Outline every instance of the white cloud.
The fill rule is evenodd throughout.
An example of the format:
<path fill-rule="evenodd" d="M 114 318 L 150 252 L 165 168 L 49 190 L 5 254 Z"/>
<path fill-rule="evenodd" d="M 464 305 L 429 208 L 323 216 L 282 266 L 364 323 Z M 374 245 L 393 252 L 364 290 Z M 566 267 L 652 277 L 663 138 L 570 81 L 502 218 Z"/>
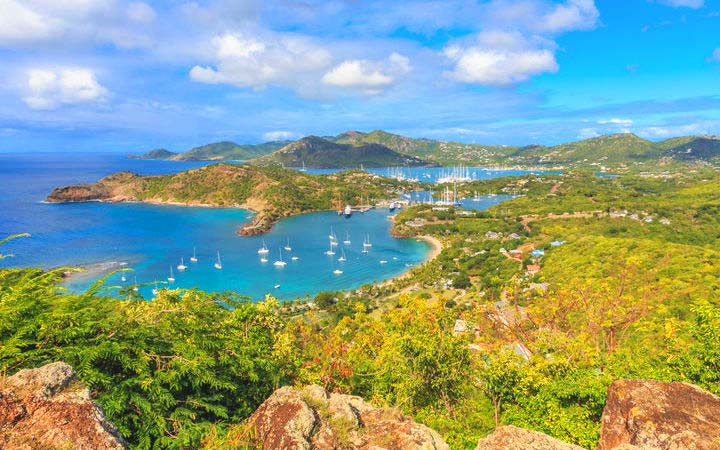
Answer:
<path fill-rule="evenodd" d="M 686 7 L 694 9 L 698 9 L 704 7 L 704 0 L 661 0 L 658 2 L 667 6 L 676 7 Z"/>
<path fill-rule="evenodd" d="M 679 136 L 696 135 L 708 135 L 709 124 L 701 123 L 690 123 L 692 124 L 665 126 L 649 126 L 638 130 L 638 135 L 645 138 L 656 139 L 661 139 Z M 716 127 L 717 123 L 714 124 Z"/>
<path fill-rule="evenodd" d="M 82 46 L 111 43 L 121 47 L 133 47 L 144 45 L 151 41 L 146 30 L 139 26 L 154 20 L 154 10 L 143 2 L 131 3 L 126 6 L 124 2 L 104 0 L 24 0 L 0 0 L 0 47 L 17 48 L 26 48 L 30 46 L 60 47 L 64 50 L 71 46 Z"/>
<path fill-rule="evenodd" d="M 195 65 L 190 72 L 190 78 L 195 81 L 207 83 L 226 83 L 242 87 L 263 88 L 269 85 L 289 86 L 301 92 L 309 81 L 308 77 L 317 78 L 319 72 L 327 68 L 331 62 L 330 53 L 307 38 L 293 35 L 269 35 L 262 37 L 249 37 L 242 34 L 226 33 L 213 39 L 214 53 L 212 57 L 216 62 L 215 67 Z"/>
<path fill-rule="evenodd" d="M 596 129 L 592 128 L 582 128 L 579 133 L 578 136 L 579 139 L 588 139 L 601 136 L 600 135 L 600 134 Z"/>
<path fill-rule="evenodd" d="M 553 51 L 548 48 L 542 48 L 542 44 L 548 44 L 540 39 L 528 40 L 517 32 L 492 31 L 479 33 L 476 44 L 465 47 L 454 45 L 445 48 L 444 53 L 455 65 L 453 71 L 447 74 L 451 79 L 467 83 L 474 83 L 493 86 L 504 86 L 528 80 L 531 76 L 543 73 L 552 73 L 557 72 L 558 68 Z"/>
<path fill-rule="evenodd" d="M 593 0 L 570 0 L 565 3 L 558 5 L 538 21 L 541 26 L 545 31 L 552 32 L 561 32 L 565 31 L 590 29 L 594 28 L 599 17 L 599 12 L 596 7 Z"/>
<path fill-rule="evenodd" d="M 629 119 L 613 118 L 605 120 L 599 120 L 598 123 L 601 124 L 608 124 L 617 125 L 621 126 L 628 127 L 633 125 L 633 120 Z"/>
<path fill-rule="evenodd" d="M 449 78 L 461 82 L 492 86 L 505 86 L 526 81 L 535 75 L 558 72 L 559 68 L 555 58 L 555 52 L 557 45 L 554 40 L 555 36 L 563 32 L 593 29 L 597 24 L 600 15 L 593 0 L 567 0 L 558 4 L 553 4 L 532 0 L 493 0 L 485 6 L 484 22 L 479 24 L 483 30 L 472 38 L 450 44 L 442 52 L 453 64 L 453 70 L 447 73 Z"/>
<path fill-rule="evenodd" d="M 394 83 L 398 77 L 402 76 L 408 73 L 412 70 L 409 59 L 406 57 L 396 53 L 392 53 L 386 60 L 380 61 L 358 60 L 346 60 L 326 73 L 322 79 L 323 83 L 334 86 L 345 88 L 356 88 L 363 89 L 366 94 L 374 94 L 379 93 L 380 89 L 384 88 Z"/>
<path fill-rule="evenodd" d="M 720 48 L 716 48 L 708 59 L 709 62 L 720 62 Z"/>
<path fill-rule="evenodd" d="M 156 16 L 155 12 L 151 6 L 146 3 L 142 2 L 133 2 L 128 5 L 127 10 L 127 14 L 130 19 L 135 22 L 144 23 L 149 23 L 154 21 Z"/>
<path fill-rule="evenodd" d="M 263 139 L 266 141 L 274 141 L 289 140 L 295 137 L 296 135 L 295 133 L 288 131 L 283 131 L 277 130 L 279 131 L 273 131 L 267 132 L 263 134 Z"/>
<path fill-rule="evenodd" d="M 56 70 L 44 69 L 32 69 L 27 74 L 27 89 L 28 95 L 22 99 L 31 109 L 54 109 L 64 104 L 76 104 L 97 102 L 105 100 L 108 94 L 108 90 L 98 83 L 94 74 L 91 70 L 82 68 L 64 68 Z"/>

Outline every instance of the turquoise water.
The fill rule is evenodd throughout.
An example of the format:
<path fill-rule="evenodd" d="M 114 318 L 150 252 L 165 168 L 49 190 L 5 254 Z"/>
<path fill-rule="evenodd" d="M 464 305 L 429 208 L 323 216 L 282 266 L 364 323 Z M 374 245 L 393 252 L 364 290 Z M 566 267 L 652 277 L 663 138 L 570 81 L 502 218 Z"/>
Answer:
<path fill-rule="evenodd" d="M 109 281 L 127 285 L 135 282 L 152 284 L 141 288 L 141 293 L 149 298 L 155 280 L 164 281 L 173 267 L 176 281 L 168 286 L 188 288 L 195 287 L 210 291 L 233 290 L 258 300 L 270 293 L 284 299 L 302 297 L 326 290 L 348 289 L 401 274 L 425 259 L 429 249 L 428 244 L 414 239 L 398 240 L 389 235 L 388 210 L 373 210 L 347 219 L 330 211 L 290 217 L 276 225 L 271 232 L 261 237 L 241 237 L 236 234 L 237 228 L 250 217 L 250 213 L 240 209 L 204 208 L 134 203 L 116 204 L 97 203 L 49 204 L 41 202 L 54 187 L 81 182 L 91 182 L 120 170 L 129 170 L 142 174 L 172 173 L 208 163 L 129 160 L 121 155 L 79 154 L 0 154 L 0 177 L 3 181 L 3 195 L 0 199 L 0 236 L 23 232 L 31 233 L 32 237 L 15 240 L 3 246 L 0 253 L 14 253 L 15 257 L 0 260 L 0 266 L 37 266 L 48 268 L 63 266 L 124 266 L 132 269 L 123 284 L 117 274 Z M 100 275 L 94 272 L 71 282 L 70 287 L 76 289 L 86 286 Z M 340 241 L 333 257 L 323 254 L 328 250 L 331 226 Z M 282 253 L 287 266 L 280 268 L 272 265 L 289 238 L 292 251 Z M 270 251 L 267 263 L 262 263 L 257 252 L 264 239 Z M 484 208 L 502 201 L 505 197 L 484 198 L 479 207 Z M 373 245 L 367 254 L 361 254 L 362 242 L 368 236 Z M 219 249 L 224 269 L 218 270 L 213 267 Z M 182 256 L 189 269 L 181 272 L 176 269 Z M 194 246 L 197 250 L 198 263 L 189 262 Z M 339 262 L 342 247 L 348 261 Z M 341 244 L 348 233 L 351 245 Z M 339 276 L 332 272 L 337 269 L 344 271 Z"/>

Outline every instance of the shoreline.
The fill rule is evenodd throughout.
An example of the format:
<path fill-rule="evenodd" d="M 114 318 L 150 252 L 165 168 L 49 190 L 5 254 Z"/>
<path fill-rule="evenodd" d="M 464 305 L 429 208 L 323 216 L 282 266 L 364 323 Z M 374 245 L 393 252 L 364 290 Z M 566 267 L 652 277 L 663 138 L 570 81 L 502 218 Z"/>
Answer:
<path fill-rule="evenodd" d="M 429 244 L 431 248 L 425 260 L 419 265 L 408 268 L 408 270 L 398 275 L 386 279 L 376 284 L 377 287 L 382 287 L 387 286 L 397 280 L 403 279 L 408 277 L 414 269 L 430 262 L 439 256 L 443 249 L 444 248 L 442 242 L 436 237 L 429 235 L 422 235 L 418 236 L 412 237 L 405 239 L 411 239 L 422 240 Z"/>

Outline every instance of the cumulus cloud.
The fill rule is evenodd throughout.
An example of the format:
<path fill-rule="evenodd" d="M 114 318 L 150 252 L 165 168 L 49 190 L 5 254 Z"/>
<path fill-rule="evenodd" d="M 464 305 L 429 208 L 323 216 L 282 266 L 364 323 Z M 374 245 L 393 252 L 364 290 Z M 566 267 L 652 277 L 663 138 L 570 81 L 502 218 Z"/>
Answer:
<path fill-rule="evenodd" d="M 105 100 L 109 91 L 99 83 L 91 70 L 83 68 L 62 68 L 60 69 L 33 69 L 27 72 L 27 95 L 22 99 L 30 108 L 43 110 L 54 109 L 64 104 L 77 104 L 98 102 Z"/>
<path fill-rule="evenodd" d="M 561 32 L 573 30 L 581 30 L 594 28 L 599 17 L 599 12 L 596 7 L 593 0 L 570 0 L 565 3 L 558 5 L 548 12 L 538 21 L 542 29 L 549 32 Z"/>
<path fill-rule="evenodd" d="M 289 140 L 296 136 L 296 134 L 292 132 L 288 131 L 283 131 L 279 130 L 277 131 L 273 131 L 267 132 L 263 134 L 263 139 L 266 141 L 274 141 Z"/>
<path fill-rule="evenodd" d="M 709 62 L 720 62 L 720 48 L 716 48 L 708 59 Z"/>
<path fill-rule="evenodd" d="M 660 139 L 686 135 L 707 135 L 709 126 L 704 123 L 690 123 L 690 124 L 663 126 L 649 126 L 638 130 L 638 135 L 645 138 L 654 139 Z M 717 122 L 711 125 L 717 126 Z"/>
<path fill-rule="evenodd" d="M 149 23 L 154 21 L 156 16 L 155 12 L 151 6 L 146 3 L 142 2 L 133 2 L 128 5 L 127 10 L 127 14 L 130 19 L 135 22 L 144 23 Z"/>
<path fill-rule="evenodd" d="M 609 124 L 623 126 L 628 127 L 633 125 L 633 120 L 630 119 L 612 118 L 611 119 L 601 120 L 598 121 L 599 124 Z"/>
<path fill-rule="evenodd" d="M 251 37 L 237 33 L 226 33 L 213 39 L 215 67 L 195 65 L 190 72 L 190 78 L 195 81 L 206 83 L 223 83 L 258 89 L 271 85 L 287 86 L 302 91 L 308 80 L 308 75 L 315 74 L 331 65 L 331 54 L 307 38 L 291 35 L 268 35 L 263 38 Z"/>
<path fill-rule="evenodd" d="M 686 7 L 694 9 L 698 9 L 704 7 L 704 0 L 661 0 L 658 2 L 667 6 L 676 7 Z"/>
<path fill-rule="evenodd" d="M 600 15 L 593 0 L 567 0 L 558 4 L 550 4 L 533 0 L 494 0 L 486 5 L 485 23 L 480 24 L 485 29 L 472 38 L 450 44 L 443 49 L 443 54 L 453 65 L 453 69 L 446 73 L 449 78 L 461 82 L 492 86 L 506 86 L 526 81 L 535 75 L 558 72 L 559 68 L 555 58 L 555 36 L 568 31 L 593 29 L 596 25 Z"/>
<path fill-rule="evenodd" d="M 534 75 L 557 72 L 558 66 L 555 60 L 553 49 L 541 47 L 549 43 L 536 39 L 528 40 L 518 32 L 491 31 L 480 33 L 475 44 L 467 46 L 452 45 L 444 48 L 444 55 L 454 63 L 454 69 L 447 75 L 452 79 L 463 82 L 494 86 L 504 86 L 525 81 Z"/>
<path fill-rule="evenodd" d="M 409 59 L 397 53 L 392 53 L 386 60 L 380 61 L 358 60 L 346 60 L 329 71 L 323 76 L 322 80 L 325 84 L 343 88 L 358 88 L 369 94 L 379 93 L 381 89 L 389 86 L 395 82 L 397 78 L 406 74 L 412 70 Z"/>
<path fill-rule="evenodd" d="M 55 0 L 0 0 L 0 47 L 25 47 L 39 45 L 48 47 L 60 46 L 64 49 L 71 45 L 80 46 L 110 43 L 122 47 L 134 47 L 148 44 L 151 40 L 144 29 L 139 26 L 154 20 L 155 14 L 151 7 L 141 2 L 126 4 L 120 1 L 94 0 L 69 0 L 60 2 Z"/>

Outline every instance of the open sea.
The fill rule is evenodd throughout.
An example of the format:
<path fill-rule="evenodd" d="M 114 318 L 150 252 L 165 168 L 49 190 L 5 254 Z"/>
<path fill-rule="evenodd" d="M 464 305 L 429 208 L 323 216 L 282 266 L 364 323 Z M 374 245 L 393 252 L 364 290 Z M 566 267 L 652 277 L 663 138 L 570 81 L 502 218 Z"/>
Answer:
<path fill-rule="evenodd" d="M 398 275 L 423 262 L 429 252 L 429 244 L 415 239 L 396 239 L 391 236 L 388 210 L 377 209 L 345 219 L 334 212 L 319 212 L 292 217 L 281 221 L 265 236 L 241 237 L 234 232 L 252 213 L 240 209 L 173 206 L 136 203 L 113 204 L 101 203 L 47 204 L 42 201 L 57 186 L 95 181 L 116 171 L 127 170 L 145 175 L 171 173 L 205 165 L 210 162 L 153 161 L 127 159 L 124 155 L 87 153 L 17 154 L 0 153 L 0 238 L 17 233 L 30 233 L 32 237 L 16 239 L 0 247 L 0 254 L 13 253 L 13 257 L 0 260 L 0 267 L 17 266 L 57 267 L 62 266 L 89 267 L 87 274 L 75 278 L 67 285 L 72 289 L 82 289 L 97 279 L 101 268 L 126 267 L 133 271 L 124 273 L 126 281 L 122 283 L 120 274 L 113 275 L 108 281 L 113 284 L 149 283 L 139 291 L 148 299 L 156 281 L 165 282 L 172 267 L 176 281 L 159 287 L 199 288 L 209 291 L 232 290 L 257 300 L 270 293 L 281 299 L 292 299 L 328 290 L 351 289 L 373 281 L 379 281 Z M 484 209 L 508 198 L 498 196 L 463 201 L 468 208 Z M 443 169 L 407 169 L 408 175 L 431 181 L 443 173 Z M 522 171 L 490 171 L 478 168 L 473 170 L 479 179 L 527 173 Z M 335 256 L 326 255 L 331 231 L 337 235 L 339 245 L 333 248 Z M 270 251 L 266 263 L 261 262 L 257 251 L 264 241 Z M 372 244 L 367 254 L 361 254 L 363 241 L 367 237 Z M 219 250 L 222 261 L 223 270 L 213 268 Z M 184 272 L 176 270 L 181 258 L 188 267 Z M 272 263 L 281 258 L 288 264 L 280 269 Z M 374 173 L 384 174 L 391 169 L 372 169 Z M 198 261 L 189 262 L 195 247 Z M 338 262 L 343 251 L 348 261 Z M 289 241 L 290 251 L 283 250 Z M 343 244 L 348 235 L 351 243 Z M 338 268 L 343 274 L 333 274 Z"/>

